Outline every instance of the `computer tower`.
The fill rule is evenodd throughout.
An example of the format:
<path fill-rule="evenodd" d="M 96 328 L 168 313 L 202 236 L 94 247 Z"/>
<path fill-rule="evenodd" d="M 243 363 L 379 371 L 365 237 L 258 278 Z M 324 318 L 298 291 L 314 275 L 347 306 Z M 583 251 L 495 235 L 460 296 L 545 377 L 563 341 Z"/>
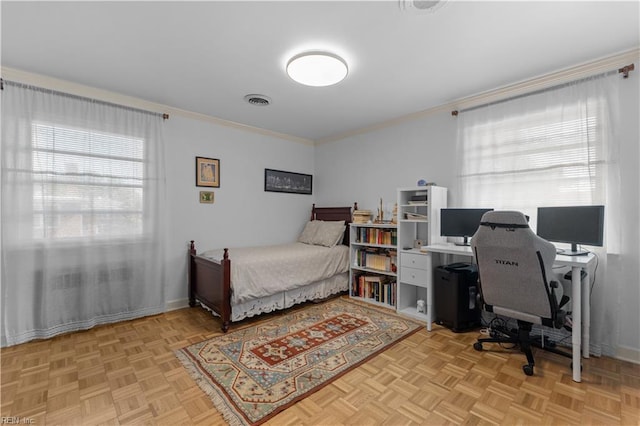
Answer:
<path fill-rule="evenodd" d="M 478 288 L 477 279 L 478 281 L 477 265 L 467 263 L 456 263 L 435 268 L 434 273 L 434 292 L 435 322 L 448 328 L 455 332 L 466 331 L 480 326 L 481 310 L 477 300 Z"/>

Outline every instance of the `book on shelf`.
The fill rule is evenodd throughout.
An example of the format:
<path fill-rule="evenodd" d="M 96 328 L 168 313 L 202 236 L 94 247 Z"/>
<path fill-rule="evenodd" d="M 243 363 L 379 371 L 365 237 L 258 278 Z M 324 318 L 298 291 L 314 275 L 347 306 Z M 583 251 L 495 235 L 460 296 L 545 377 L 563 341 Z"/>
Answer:
<path fill-rule="evenodd" d="M 353 217 L 352 222 L 358 224 L 365 224 L 369 222 L 372 216 L 372 212 L 369 210 L 355 210 L 353 213 Z"/>
<path fill-rule="evenodd" d="M 387 245 L 397 245 L 397 229 L 373 228 L 359 228 L 357 235 L 357 242 L 362 243 L 374 244 Z"/>
<path fill-rule="evenodd" d="M 358 297 L 371 300 L 392 306 L 395 306 L 396 300 L 396 289 L 397 285 L 395 280 L 390 277 L 383 277 L 375 275 L 361 274 L 359 275 L 354 275 L 352 285 L 352 295 Z"/>
<path fill-rule="evenodd" d="M 412 220 L 427 220 L 427 215 L 416 213 L 406 212 L 408 213 L 405 213 L 407 219 Z"/>
<path fill-rule="evenodd" d="M 397 263 L 397 251 L 387 249 L 363 248 L 355 251 L 355 266 L 387 272 L 395 272 Z"/>

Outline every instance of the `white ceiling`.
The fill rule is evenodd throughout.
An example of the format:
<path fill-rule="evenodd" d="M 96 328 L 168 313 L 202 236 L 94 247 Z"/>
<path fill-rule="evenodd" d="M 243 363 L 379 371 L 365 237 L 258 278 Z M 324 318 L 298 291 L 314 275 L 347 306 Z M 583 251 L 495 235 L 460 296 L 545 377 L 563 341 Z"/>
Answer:
<path fill-rule="evenodd" d="M 1 2 L 2 66 L 62 79 L 178 108 L 310 140 L 325 139 L 486 91 L 638 47 L 640 43 L 639 2 L 552 1 L 448 2 L 433 13 L 406 12 L 396 0 L 383 1 L 320 1 L 76 2 Z M 289 79 L 284 70 L 287 60 L 300 51 L 325 49 L 341 55 L 350 65 L 348 78 L 333 87 L 305 87 Z M 273 100 L 269 107 L 251 106 L 243 100 L 245 94 L 264 94 Z"/>

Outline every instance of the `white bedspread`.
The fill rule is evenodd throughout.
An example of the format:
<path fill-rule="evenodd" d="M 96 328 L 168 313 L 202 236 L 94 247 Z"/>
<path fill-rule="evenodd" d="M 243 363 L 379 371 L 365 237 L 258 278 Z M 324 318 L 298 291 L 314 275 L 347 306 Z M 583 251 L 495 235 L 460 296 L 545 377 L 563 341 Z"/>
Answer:
<path fill-rule="evenodd" d="M 236 305 L 250 300 L 264 297 L 310 284 L 337 274 L 347 272 L 349 267 L 349 252 L 347 246 L 339 245 L 330 248 L 296 242 L 282 245 L 229 249 L 229 257 L 231 261 L 231 285 L 232 293 L 231 304 Z M 200 255 L 217 261 L 222 260 L 223 249 L 204 252 Z"/>

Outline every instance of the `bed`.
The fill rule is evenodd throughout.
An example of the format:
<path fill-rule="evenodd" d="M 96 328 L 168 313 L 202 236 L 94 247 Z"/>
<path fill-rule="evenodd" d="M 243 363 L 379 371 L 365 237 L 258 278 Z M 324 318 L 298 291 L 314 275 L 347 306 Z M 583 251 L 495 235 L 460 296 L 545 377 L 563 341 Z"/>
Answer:
<path fill-rule="evenodd" d="M 199 304 L 221 318 L 223 332 L 227 331 L 231 323 L 263 313 L 287 308 L 304 301 L 324 299 L 348 290 L 349 250 L 349 226 L 352 216 L 352 207 L 317 207 L 313 204 L 311 217 L 298 241 L 274 246 L 230 248 L 204 251 L 198 255 L 193 239 L 189 248 L 188 289 L 189 305 L 193 307 Z M 343 232 L 333 244 L 311 244 L 313 238 L 307 238 L 309 229 L 312 233 L 311 225 L 318 225 L 321 220 L 323 226 L 331 226 L 335 232 L 339 223 L 344 220 Z M 356 202 L 353 210 L 357 210 Z"/>

